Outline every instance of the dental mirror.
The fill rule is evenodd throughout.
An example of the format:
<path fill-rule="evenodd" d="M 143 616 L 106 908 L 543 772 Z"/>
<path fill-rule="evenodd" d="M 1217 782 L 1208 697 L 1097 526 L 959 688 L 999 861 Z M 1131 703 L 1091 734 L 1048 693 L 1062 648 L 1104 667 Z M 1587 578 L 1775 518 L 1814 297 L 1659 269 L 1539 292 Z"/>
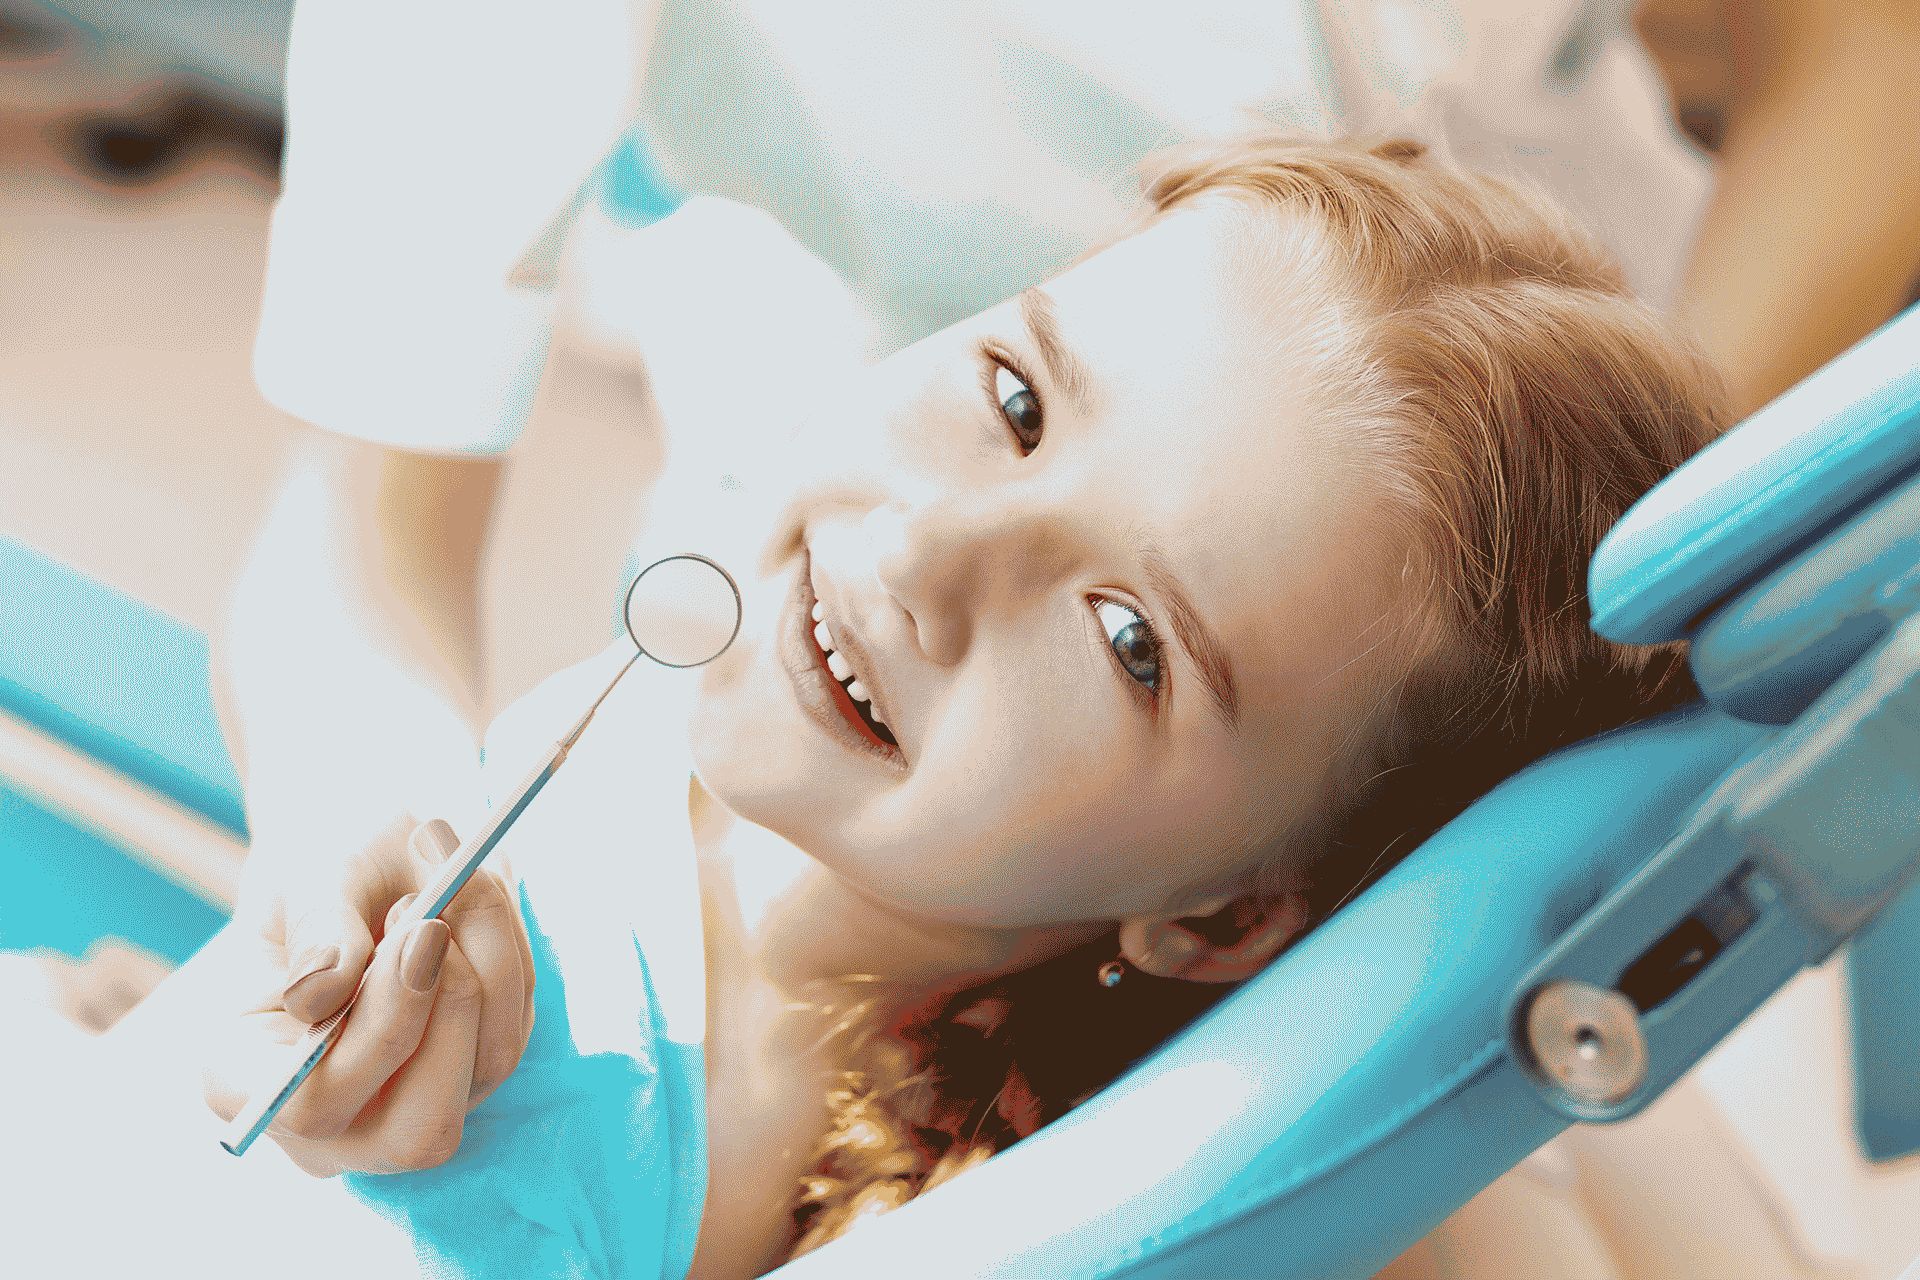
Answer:
<path fill-rule="evenodd" d="M 624 613 L 626 628 L 639 651 L 664 666 L 679 668 L 700 666 L 717 658 L 729 648 L 741 627 L 742 603 L 738 585 L 723 568 L 703 555 L 687 553 L 656 561 L 637 574 L 626 595 Z"/>

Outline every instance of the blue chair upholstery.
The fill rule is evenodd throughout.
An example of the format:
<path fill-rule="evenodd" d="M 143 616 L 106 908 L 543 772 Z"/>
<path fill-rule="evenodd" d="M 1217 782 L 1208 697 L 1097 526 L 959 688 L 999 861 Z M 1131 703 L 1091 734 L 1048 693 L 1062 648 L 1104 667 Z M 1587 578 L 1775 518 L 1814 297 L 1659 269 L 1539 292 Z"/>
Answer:
<path fill-rule="evenodd" d="M 206 639 L 189 626 L 26 546 L 0 536 L 0 711 L 243 837 L 246 831 L 240 784 L 226 753 L 208 689 Z M 223 922 L 220 912 L 75 815 L 55 810 L 0 775 L 0 950 L 52 949 L 78 956 L 103 937 L 121 937 L 176 962 L 189 957 Z"/>
<path fill-rule="evenodd" d="M 240 783 L 225 748 L 209 691 L 207 640 L 195 629 L 23 544 L 0 537 L 0 707 L 239 834 L 246 832 Z"/>
<path fill-rule="evenodd" d="M 1688 637 L 1700 615 L 1856 510 L 1869 498 L 1904 479 L 1913 470 L 1920 426 L 1920 318 L 1910 309 L 1775 400 L 1702 452 L 1641 500 L 1597 548 L 1589 575 L 1594 631 L 1622 643 L 1654 643 Z"/>
<path fill-rule="evenodd" d="M 1701 453 L 1628 513 L 1595 556 L 1589 586 L 1596 631 L 1627 643 L 1693 638 L 1692 661 L 1707 701 L 1555 753 L 1495 788 L 1269 969 L 1087 1103 L 973 1171 L 772 1274 L 787 1280 L 854 1275 L 1321 1278 L 1371 1275 L 1508 1168 L 1572 1122 L 1621 1119 L 1645 1106 L 1789 978 L 1865 929 L 1853 963 L 1865 1141 L 1871 1153 L 1894 1154 L 1920 1140 L 1920 1090 L 1911 1071 L 1920 944 L 1920 689 L 1920 309 L 1891 323 Z M 1565 979 L 1634 994 L 1632 1019 L 1645 1059 L 1630 1092 L 1604 1100 L 1574 1095 L 1543 1069 L 1527 1018 L 1540 992 Z"/>

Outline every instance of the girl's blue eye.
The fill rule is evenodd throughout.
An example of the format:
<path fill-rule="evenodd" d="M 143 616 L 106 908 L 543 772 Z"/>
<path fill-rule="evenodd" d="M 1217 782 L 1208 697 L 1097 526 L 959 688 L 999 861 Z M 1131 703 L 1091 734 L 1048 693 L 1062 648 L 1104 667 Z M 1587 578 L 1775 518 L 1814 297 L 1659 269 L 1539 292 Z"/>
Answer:
<path fill-rule="evenodd" d="M 1132 609 L 1111 600 L 1097 598 L 1094 610 L 1108 632 L 1110 646 L 1125 673 L 1155 696 L 1159 693 L 1164 679 L 1161 646 L 1150 622 Z"/>
<path fill-rule="evenodd" d="M 1043 428 L 1043 410 L 1035 394 L 1017 374 L 1003 364 L 995 364 L 994 391 L 1001 412 L 1020 444 L 1024 456 L 1038 447 Z"/>

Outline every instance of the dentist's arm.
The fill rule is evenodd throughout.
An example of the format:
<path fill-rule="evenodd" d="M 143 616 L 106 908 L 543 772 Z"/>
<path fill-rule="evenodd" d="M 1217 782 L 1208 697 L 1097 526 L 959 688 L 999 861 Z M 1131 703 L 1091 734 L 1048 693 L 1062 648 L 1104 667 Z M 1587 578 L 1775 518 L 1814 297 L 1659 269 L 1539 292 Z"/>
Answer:
<path fill-rule="evenodd" d="M 422 795 L 450 804 L 479 739 L 481 640 L 476 606 L 479 565 L 503 454 L 522 428 L 544 363 L 550 330 L 551 288 L 524 263 L 549 258 L 592 174 L 630 120 L 656 0 L 316 0 L 296 6 L 288 45 L 285 176 L 273 216 L 253 368 L 267 401 L 306 425 L 270 515 L 252 549 L 215 662 L 257 832 L 270 836 L 323 822 L 350 828 Z"/>
<path fill-rule="evenodd" d="M 317 0 L 297 6 L 289 38 L 284 183 L 274 210 L 254 363 L 255 380 L 267 401 L 307 425 L 235 591 L 227 629 L 214 655 L 226 725 L 243 771 L 256 848 L 350 846 L 400 813 L 474 821 L 482 643 L 476 606 L 480 560 L 504 451 L 522 429 L 547 351 L 552 290 L 515 268 L 552 250 L 592 172 L 628 123 L 657 0 Z"/>
<path fill-rule="evenodd" d="M 483 666 L 478 596 L 482 560 L 503 465 L 502 459 L 420 455 L 305 427 L 297 437 L 274 501 L 232 591 L 212 657 L 215 699 L 246 793 L 255 847 L 267 851 L 358 837 L 403 810 L 470 820 L 476 817 Z"/>
<path fill-rule="evenodd" d="M 479 573 L 504 452 L 523 424 L 546 353 L 551 292 L 517 267 L 551 252 L 587 179 L 629 121 L 656 0 L 314 0 L 297 8 L 290 37 L 284 184 L 274 212 L 253 373 L 266 400 L 308 425 L 234 590 L 214 654 L 216 701 L 244 783 L 253 844 L 222 949 L 250 957 L 209 1077 L 208 1103 L 230 1115 L 254 1057 L 340 1006 L 367 972 L 367 988 L 336 1048 L 271 1134 L 309 1170 L 408 1167 L 448 1155 L 462 1116 L 518 1062 L 530 1025 L 532 971 L 518 909 L 486 870 L 473 877 L 473 901 L 449 914 L 450 939 L 386 938 L 392 904 L 424 884 L 418 825 L 442 817 L 464 836 L 483 814 L 478 773 L 483 642 L 477 608 Z M 406 1062 L 430 1057 L 436 1065 L 405 1084 Z"/>
<path fill-rule="evenodd" d="M 1738 414 L 1757 409 L 1895 314 L 1920 282 L 1920 127 L 1916 126 L 1913 86 L 1920 81 L 1920 5 L 1910 0 L 1726 0 L 1720 7 L 1732 37 L 1733 89 L 1715 185 L 1684 283 L 1678 310 L 1727 377 Z"/>

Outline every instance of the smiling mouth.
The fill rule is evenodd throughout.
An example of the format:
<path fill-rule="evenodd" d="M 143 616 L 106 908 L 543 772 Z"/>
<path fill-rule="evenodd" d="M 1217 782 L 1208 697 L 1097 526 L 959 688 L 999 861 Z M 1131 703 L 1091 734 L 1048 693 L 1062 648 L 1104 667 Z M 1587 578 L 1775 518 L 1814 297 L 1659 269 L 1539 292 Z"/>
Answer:
<path fill-rule="evenodd" d="M 898 741 L 889 729 L 870 714 L 870 705 L 854 698 L 850 686 L 858 680 L 857 674 L 851 674 L 843 680 L 833 675 L 826 652 L 821 648 L 816 638 L 810 634 L 816 660 L 821 668 L 839 688 L 834 701 L 844 711 L 850 713 L 855 726 L 882 745 L 897 748 Z"/>
<path fill-rule="evenodd" d="M 803 709 L 827 730 L 848 745 L 880 759 L 900 770 L 905 765 L 904 755 L 893 733 L 883 724 L 870 720 L 845 687 L 857 677 L 851 674 L 844 682 L 830 671 L 826 656 L 812 634 L 815 624 L 810 613 L 817 602 L 810 582 L 810 556 L 803 554 L 800 570 L 789 601 L 786 631 L 787 666 Z"/>

